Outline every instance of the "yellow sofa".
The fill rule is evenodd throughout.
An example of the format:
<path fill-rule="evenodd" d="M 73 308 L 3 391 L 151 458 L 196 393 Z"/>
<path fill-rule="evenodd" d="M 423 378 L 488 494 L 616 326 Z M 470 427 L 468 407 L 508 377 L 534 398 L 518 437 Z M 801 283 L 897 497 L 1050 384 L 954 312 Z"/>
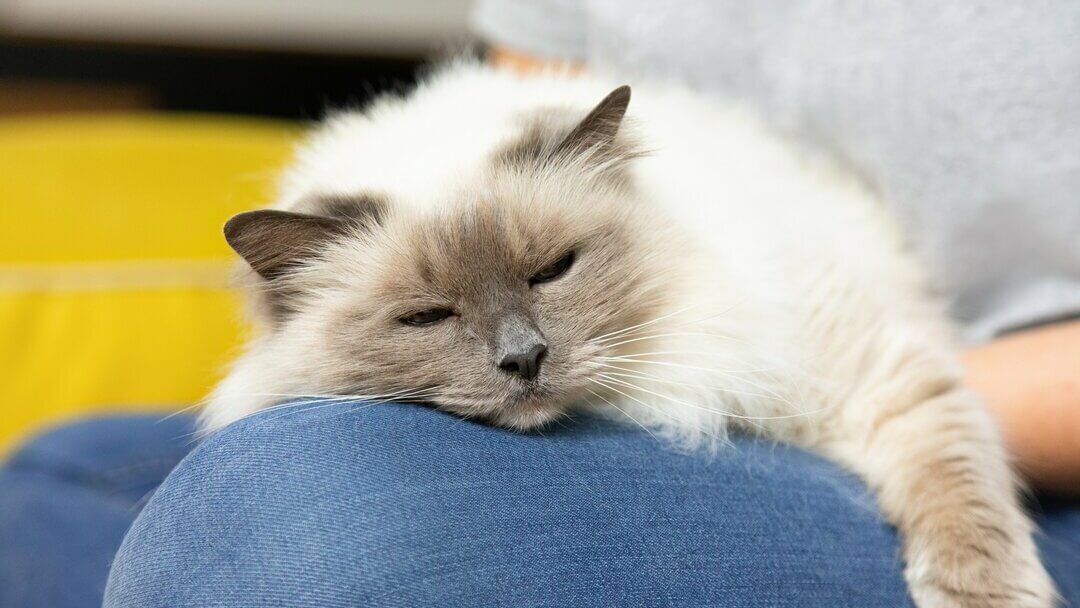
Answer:
<path fill-rule="evenodd" d="M 183 407 L 196 403 L 219 376 L 244 332 L 235 296 L 227 287 L 232 257 L 221 235 L 221 226 L 232 213 L 264 204 L 271 197 L 274 175 L 288 157 L 298 129 L 293 124 L 253 119 L 150 114 L 132 115 L 13 117 L 0 120 L 0 414 L 0 453 L 38 426 L 90 412 Z"/>

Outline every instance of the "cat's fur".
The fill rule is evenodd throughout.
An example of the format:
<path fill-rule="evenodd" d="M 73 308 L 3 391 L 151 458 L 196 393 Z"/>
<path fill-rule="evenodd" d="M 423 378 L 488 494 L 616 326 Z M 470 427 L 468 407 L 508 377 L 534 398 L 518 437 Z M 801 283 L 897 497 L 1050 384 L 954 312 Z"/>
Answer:
<path fill-rule="evenodd" d="M 612 84 L 596 77 L 514 76 L 467 63 L 449 67 L 406 98 L 386 97 L 364 112 L 335 115 L 304 144 L 283 183 L 279 210 L 241 214 L 225 228 L 229 241 L 248 261 L 257 317 L 265 327 L 212 396 L 201 422 L 210 431 L 294 395 L 342 395 L 423 400 L 451 412 L 522 430 L 537 427 L 576 407 L 604 408 L 686 445 L 713 447 L 732 425 L 823 453 L 861 475 L 876 492 L 884 514 L 904 535 L 907 580 L 919 607 L 1051 607 L 1054 589 L 1040 563 L 998 433 L 975 396 L 963 388 L 947 322 L 881 201 L 845 171 L 796 151 L 743 110 L 700 101 L 676 88 L 638 85 L 624 121 L 630 92 Z M 537 377 L 529 381 L 499 368 L 502 348 L 522 336 L 545 340 L 548 350 Z M 570 250 L 577 256 L 566 274 L 534 285 L 529 279 Z M 442 308 L 455 312 L 444 321 L 417 327 L 400 321 L 417 312 Z"/>

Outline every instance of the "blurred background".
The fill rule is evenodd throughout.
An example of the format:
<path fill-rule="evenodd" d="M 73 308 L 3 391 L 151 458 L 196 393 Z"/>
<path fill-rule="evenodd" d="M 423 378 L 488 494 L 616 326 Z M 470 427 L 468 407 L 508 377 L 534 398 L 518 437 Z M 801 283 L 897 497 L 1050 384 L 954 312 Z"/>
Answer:
<path fill-rule="evenodd" d="M 381 91 L 407 89 L 428 61 L 467 49 L 484 52 L 490 62 L 521 71 L 553 62 L 613 71 L 630 83 L 638 76 L 678 81 L 706 95 L 748 103 L 784 134 L 851 165 L 891 205 L 929 269 L 968 345 L 984 344 L 1007 333 L 1078 317 L 1080 299 L 1080 4 L 1063 0 L 1000 4 L 990 0 L 790 3 L 783 0 L 306 0 L 0 0 L 0 454 L 33 429 L 78 415 L 115 410 L 161 410 L 195 404 L 219 377 L 245 332 L 228 280 L 231 257 L 220 228 L 231 214 L 272 202 L 275 177 L 305 127 L 331 109 L 358 107 Z M 1055 367 L 1012 353 L 1001 360 L 1069 371 L 1077 366 L 1054 352 Z M 974 365 L 976 388 L 1002 375 Z M 1017 410 L 1020 422 L 1031 418 L 1028 406 Z"/>
<path fill-rule="evenodd" d="M 409 86 L 420 62 L 467 44 L 467 0 L 315 0 L 295 2 L 272 0 L 0 0 L 0 404 L 0 453 L 8 450 L 31 430 L 75 415 L 101 411 L 163 409 L 197 402 L 218 377 L 244 333 L 237 302 L 227 287 L 231 256 L 219 229 L 231 214 L 268 203 L 275 173 L 286 160 L 300 128 L 329 109 L 361 105 L 378 91 Z"/>

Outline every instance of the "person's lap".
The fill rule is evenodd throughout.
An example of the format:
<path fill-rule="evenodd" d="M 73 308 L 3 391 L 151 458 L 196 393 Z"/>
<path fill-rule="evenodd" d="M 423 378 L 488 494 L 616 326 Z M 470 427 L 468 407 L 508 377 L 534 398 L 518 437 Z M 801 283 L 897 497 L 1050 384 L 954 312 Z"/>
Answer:
<path fill-rule="evenodd" d="M 856 479 L 818 458 L 796 450 L 748 440 L 712 456 L 674 452 L 636 428 L 587 417 L 539 435 L 518 435 L 466 422 L 415 406 L 342 404 L 263 413 L 209 438 L 170 475 L 133 525 L 115 561 L 106 606 L 517 606 L 632 605 L 789 606 L 908 606 L 894 531 L 880 520 L 872 499 Z M 1044 553 L 1067 598 L 1080 602 L 1080 581 L 1064 578 L 1080 569 L 1080 510 L 1063 506 L 1042 515 Z"/>

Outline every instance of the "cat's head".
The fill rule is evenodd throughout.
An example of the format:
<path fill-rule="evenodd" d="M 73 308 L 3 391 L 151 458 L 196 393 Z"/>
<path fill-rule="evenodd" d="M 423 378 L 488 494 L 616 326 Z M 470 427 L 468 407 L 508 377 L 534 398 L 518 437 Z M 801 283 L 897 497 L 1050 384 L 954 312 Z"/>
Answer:
<path fill-rule="evenodd" d="M 449 193 L 435 211 L 396 205 L 392 194 L 358 193 L 348 196 L 315 196 L 300 205 L 304 212 L 264 210 L 237 215 L 226 225 L 227 240 L 254 270 L 277 352 L 303 360 L 312 377 L 300 381 L 309 391 L 356 394 L 430 402 L 447 411 L 517 429 L 543 425 L 598 389 L 592 379 L 612 352 L 610 335 L 658 315 L 676 277 L 674 252 L 662 221 L 638 201 L 626 166 L 637 154 L 620 127 L 630 97 L 628 87 L 618 88 L 583 118 L 555 112 L 535 115 L 511 144 L 493 152 L 489 163 L 466 188 Z"/>

